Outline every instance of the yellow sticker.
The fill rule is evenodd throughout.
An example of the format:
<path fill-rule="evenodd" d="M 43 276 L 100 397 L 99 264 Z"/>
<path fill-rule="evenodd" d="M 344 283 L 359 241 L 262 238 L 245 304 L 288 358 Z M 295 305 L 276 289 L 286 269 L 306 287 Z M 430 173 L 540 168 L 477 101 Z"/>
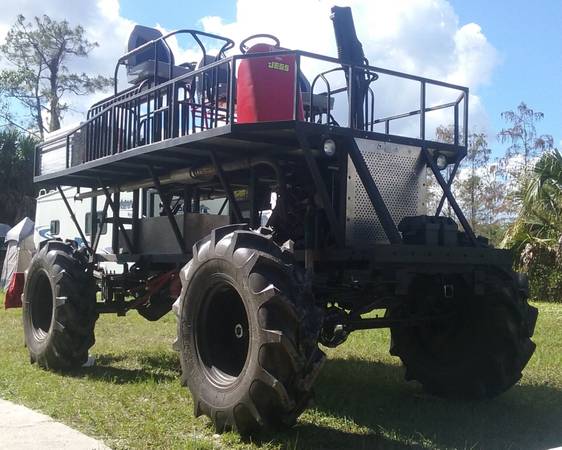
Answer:
<path fill-rule="evenodd" d="M 288 72 L 289 70 L 289 65 L 287 64 L 274 61 L 272 61 L 268 63 L 268 68 L 281 71 Z"/>

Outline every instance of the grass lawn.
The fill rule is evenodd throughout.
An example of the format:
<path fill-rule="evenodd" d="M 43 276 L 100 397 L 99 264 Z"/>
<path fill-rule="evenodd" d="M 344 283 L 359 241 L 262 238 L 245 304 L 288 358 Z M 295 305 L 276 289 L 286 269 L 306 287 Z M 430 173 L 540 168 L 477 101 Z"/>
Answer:
<path fill-rule="evenodd" d="M 157 323 L 147 322 L 134 312 L 126 317 L 101 316 L 96 329 L 97 344 L 91 350 L 97 359 L 96 366 L 65 376 L 43 371 L 30 364 L 23 342 L 20 310 L 0 310 L 0 397 L 20 403 L 48 414 L 88 434 L 102 439 L 113 448 L 143 448 L 300 449 L 444 448 L 545 449 L 562 445 L 562 305 L 539 303 L 540 313 L 535 339 L 538 348 L 518 385 L 497 399 L 481 402 L 446 401 L 424 395 L 417 383 L 406 383 L 398 360 L 388 355 L 388 331 L 357 332 L 340 348 L 328 351 L 329 359 L 316 384 L 316 406 L 302 415 L 297 426 L 286 433 L 262 436 L 260 442 L 243 442 L 234 432 L 215 436 L 207 418 L 193 418 L 191 396 L 178 382 L 178 360 L 170 345 L 175 332 L 174 317 L 170 314 Z"/>

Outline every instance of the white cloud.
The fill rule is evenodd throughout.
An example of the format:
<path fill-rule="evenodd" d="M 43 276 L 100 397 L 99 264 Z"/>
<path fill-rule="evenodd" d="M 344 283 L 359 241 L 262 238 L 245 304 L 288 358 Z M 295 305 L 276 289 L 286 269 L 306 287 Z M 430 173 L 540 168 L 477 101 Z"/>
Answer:
<path fill-rule="evenodd" d="M 340 4 L 352 6 L 358 36 L 372 65 L 466 85 L 471 89 L 470 106 L 472 124 L 482 131 L 488 128 L 488 121 L 484 106 L 477 94 L 478 87 L 490 81 L 498 61 L 497 52 L 487 39 L 480 26 L 473 23 L 462 25 L 450 3 L 444 0 L 351 0 Z M 285 48 L 297 48 L 331 56 L 337 54 L 332 24 L 329 17 L 334 0 L 237 0 L 236 16 L 232 23 L 220 17 L 204 17 L 199 20 L 205 31 L 227 36 L 239 43 L 243 38 L 256 33 L 269 33 L 279 37 Z M 90 39 L 99 42 L 100 47 L 94 50 L 89 58 L 76 60 L 71 68 L 89 73 L 99 73 L 112 76 L 117 58 L 124 52 L 128 35 L 134 24 L 123 16 L 119 8 L 119 0 L 98 0 L 94 3 L 87 0 L 23 0 L 2 5 L 2 16 L 0 20 L 0 42 L 19 12 L 30 18 L 35 15 L 47 14 L 56 19 L 66 19 L 72 24 L 81 24 L 86 30 Z M 409 111 L 418 107 L 419 87 L 414 83 L 395 83 L 384 76 L 374 84 L 377 110 L 381 115 Z M 175 52 L 177 61 L 197 60 L 192 48 L 187 48 L 182 41 L 171 40 L 171 45 Z M 450 122 L 451 117 L 439 112 L 428 115 L 428 132 L 439 123 Z M 428 89 L 430 102 L 451 101 L 451 93 Z M 83 113 L 95 98 L 90 96 L 72 100 L 73 108 Z M 418 129 L 417 122 L 406 120 L 396 126 L 413 133 Z M 309 77 L 318 65 L 303 63 Z M 80 114 L 68 114 L 66 123 L 80 118 Z M 166 32 L 166 23 L 157 27 Z"/>
<path fill-rule="evenodd" d="M 480 27 L 473 23 L 461 26 L 452 6 L 445 0 L 354 0 L 344 3 L 352 7 L 358 36 L 371 65 L 401 71 L 467 86 L 472 90 L 470 100 L 470 123 L 480 129 L 488 129 L 488 119 L 480 99 L 474 92 L 484 83 L 488 82 L 498 62 L 497 52 L 487 40 Z M 329 16 L 334 0 L 238 0 L 235 20 L 230 23 L 219 17 L 206 17 L 201 20 L 204 30 L 229 36 L 238 42 L 249 35 L 257 33 L 270 33 L 279 37 L 283 46 L 289 48 L 297 48 L 331 56 L 337 55 L 332 25 Z M 382 76 L 374 85 L 378 111 L 382 115 L 404 112 L 415 109 L 419 106 L 419 86 L 415 83 L 392 80 Z M 451 101 L 454 93 L 436 89 L 432 95 L 428 90 L 428 104 Z M 451 121 L 452 115 L 441 112 L 428 115 L 428 132 L 442 121 Z M 413 120 L 405 120 L 395 125 L 407 133 L 414 132 L 418 126 Z M 318 66 L 312 65 L 317 71 Z"/>
<path fill-rule="evenodd" d="M 2 14 L 0 18 L 0 42 L 4 41 L 7 32 L 15 21 L 18 14 L 22 14 L 30 21 L 35 16 L 46 14 L 55 20 L 67 20 L 72 26 L 81 25 L 86 31 L 86 37 L 91 41 L 98 42 L 99 47 L 94 49 L 88 58 L 77 58 L 69 62 L 69 68 L 73 71 L 86 73 L 90 75 L 100 74 L 112 77 L 117 58 L 125 52 L 126 41 L 134 23 L 119 14 L 119 0 L 98 0 L 94 2 L 87 0 L 76 0 L 72 1 L 62 0 L 25 0 L 17 2 L 11 1 L 2 3 Z M 64 122 L 67 124 L 81 120 L 85 117 L 85 113 L 90 105 L 108 94 L 98 93 L 98 94 L 79 97 L 74 97 L 67 99 L 71 109 L 66 115 Z M 2 60 L 1 64 L 5 67 L 6 62 Z"/>

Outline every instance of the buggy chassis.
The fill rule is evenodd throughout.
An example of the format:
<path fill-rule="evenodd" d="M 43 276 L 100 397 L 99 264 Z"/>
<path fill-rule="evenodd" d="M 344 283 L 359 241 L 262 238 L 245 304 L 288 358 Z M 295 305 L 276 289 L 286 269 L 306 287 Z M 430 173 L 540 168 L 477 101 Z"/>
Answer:
<path fill-rule="evenodd" d="M 95 312 L 124 314 L 134 308 L 151 321 L 169 312 L 176 297 L 185 298 L 194 275 L 189 267 L 201 260 L 202 244 L 223 242 L 224 236 L 256 230 L 259 237 L 276 244 L 275 261 L 281 261 L 287 254 L 302 273 L 297 290 L 308 293 L 301 317 L 317 317 L 306 323 L 321 344 L 332 347 L 343 343 L 351 331 L 375 328 L 390 328 L 394 336 L 390 352 L 401 357 L 408 369 L 407 376 L 421 381 L 429 391 L 446 395 L 493 396 L 515 383 L 534 348 L 530 341 L 537 312 L 527 305 L 525 280 L 513 272 L 510 252 L 491 248 L 484 239 L 476 236 L 450 190 L 460 163 L 467 152 L 468 118 L 468 88 L 386 69 L 297 50 L 283 50 L 224 56 L 234 44 L 228 39 L 191 30 L 181 30 L 145 44 L 124 55 L 116 66 L 114 95 L 92 106 L 86 121 L 63 136 L 38 145 L 35 156 L 35 183 L 58 189 L 82 239 L 78 257 L 95 280 L 102 297 L 94 303 Z M 242 123 L 238 120 L 238 80 L 241 63 L 285 57 L 294 62 L 291 95 L 292 115 L 279 121 Z M 492 298 L 503 298 L 517 323 L 516 350 L 518 362 L 506 361 L 500 348 L 492 355 L 506 371 L 490 384 L 482 381 L 487 362 L 466 357 L 472 368 L 465 377 L 450 355 L 460 350 L 453 338 L 445 344 L 445 365 L 435 362 L 434 339 L 445 327 L 448 333 L 468 329 L 461 339 L 482 329 L 489 343 L 472 346 L 474 354 L 499 345 L 487 325 L 500 306 L 488 309 Z M 396 167 L 370 164 L 368 152 L 375 146 L 392 159 L 406 150 L 416 158 L 417 176 L 403 185 L 420 197 L 418 211 L 426 209 L 422 193 L 410 186 L 425 186 L 425 171 L 428 167 L 443 191 L 436 212 L 409 217 L 388 200 L 395 192 L 383 173 Z M 214 61 L 175 77 L 173 55 L 167 66 L 168 80 L 160 80 L 158 45 L 177 33 L 191 35 L 201 46 L 201 35 L 225 42 Z M 414 83 L 419 91 L 419 107 L 401 114 L 378 115 L 377 80 L 382 77 Z M 154 77 L 118 93 L 118 67 L 146 49 L 154 50 Z M 243 433 L 273 421 L 252 413 L 255 420 L 247 422 L 232 412 L 204 403 L 205 394 L 198 392 L 194 401 L 196 412 L 210 415 L 218 429 L 236 428 Z M 104 199 L 100 222 L 94 220 L 88 241 L 61 186 L 79 187 L 77 198 L 92 200 L 92 218 L 98 214 L 98 198 Z M 452 143 L 428 139 L 427 118 L 432 111 L 447 111 L 453 132 Z M 158 194 L 167 225 L 157 235 L 147 236 L 152 194 Z M 350 214 L 350 179 L 356 196 L 365 195 L 368 220 Z M 101 255 L 96 251 L 104 223 L 112 223 L 112 255 Z M 414 137 L 390 133 L 397 120 L 418 119 L 418 134 Z M 327 68 L 316 73 L 308 93 L 303 91 L 300 76 L 304 62 Z M 208 198 L 225 199 L 219 215 L 199 215 L 201 200 Z M 431 86 L 455 93 L 452 101 L 429 105 L 427 91 Z M 308 362 L 300 370 L 311 380 L 320 368 L 320 355 L 303 351 Z M 132 192 L 132 218 L 120 217 L 120 192 Z M 123 266 L 122 274 L 104 270 L 103 264 L 110 260 Z M 444 203 L 448 203 L 463 231 L 449 218 L 442 216 Z M 379 234 L 353 234 L 355 225 L 379 230 Z M 335 75 L 345 78 L 347 84 L 333 88 L 328 78 Z M 294 419 L 307 405 L 285 407 Z M 46 163 L 56 156 L 64 164 L 51 171 Z M 510 327 L 495 317 L 499 337 Z M 160 251 L 157 244 L 147 246 L 147 241 L 167 240 L 166 248 Z M 332 112 L 335 97 L 347 106 Z M 196 377 L 183 359 L 184 375 Z M 263 211 L 273 209 L 264 229 Z M 184 305 L 179 322 L 190 321 Z M 443 175 L 443 162 L 450 167 L 448 180 Z M 59 247 L 46 244 L 45 256 Z M 414 349 L 416 339 L 424 342 L 424 349 Z M 262 243 L 252 249 L 264 257 Z M 383 309 L 384 315 L 362 316 Z M 270 205 L 272 192 L 276 194 L 275 206 Z M 178 273 L 184 286 L 180 296 Z M 293 386 L 288 391 L 301 392 Z"/>

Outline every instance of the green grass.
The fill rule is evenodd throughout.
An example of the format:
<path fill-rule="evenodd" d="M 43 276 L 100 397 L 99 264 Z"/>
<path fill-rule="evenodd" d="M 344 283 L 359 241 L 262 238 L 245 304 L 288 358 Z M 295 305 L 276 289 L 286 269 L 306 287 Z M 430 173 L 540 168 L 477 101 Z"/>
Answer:
<path fill-rule="evenodd" d="M 0 310 L 0 397 L 20 403 L 48 414 L 88 434 L 102 439 L 113 448 L 140 448 L 303 449 L 443 448 L 544 449 L 562 445 L 562 305 L 539 303 L 540 313 L 535 339 L 538 348 L 518 385 L 497 399 L 481 402 L 459 402 L 443 400 L 424 395 L 417 384 L 403 382 L 403 371 L 397 359 L 388 355 L 388 332 L 371 331 L 354 334 L 341 348 L 328 351 L 329 359 L 316 384 L 316 406 L 302 415 L 297 426 L 285 433 L 263 436 L 259 442 L 244 442 L 234 433 L 215 435 L 207 418 L 193 418 L 191 396 L 179 383 L 178 360 L 170 345 L 175 333 L 174 319 L 170 314 L 159 322 L 149 323 L 133 312 L 125 318 L 101 316 L 96 329 L 97 344 L 91 350 L 97 358 L 96 366 L 67 376 L 41 370 L 31 365 L 23 341 L 20 310 Z"/>

